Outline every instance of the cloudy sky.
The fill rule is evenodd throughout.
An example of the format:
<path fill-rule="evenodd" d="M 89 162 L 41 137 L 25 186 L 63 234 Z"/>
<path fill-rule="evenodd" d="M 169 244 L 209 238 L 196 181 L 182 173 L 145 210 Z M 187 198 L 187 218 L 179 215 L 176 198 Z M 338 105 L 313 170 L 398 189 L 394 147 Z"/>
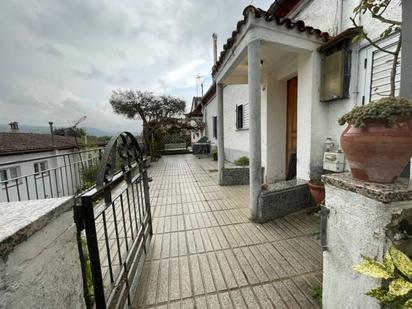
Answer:
<path fill-rule="evenodd" d="M 211 33 L 218 32 L 220 49 L 240 18 L 244 7 L 250 4 L 267 9 L 271 0 L 88 0 L 0 0 L 0 41 L 1 46 L 0 69 L 0 124 L 15 121 L 28 125 L 47 125 L 47 121 L 54 121 L 57 126 L 66 126 L 68 122 L 86 115 L 87 119 L 83 126 L 94 127 L 112 132 L 122 130 L 136 130 L 137 122 L 113 114 L 108 99 L 112 89 L 122 88 L 127 89 L 151 90 L 160 94 L 168 94 L 184 98 L 188 102 L 196 92 L 196 77 L 198 73 L 205 75 L 210 74 L 212 63 L 212 52 Z"/>

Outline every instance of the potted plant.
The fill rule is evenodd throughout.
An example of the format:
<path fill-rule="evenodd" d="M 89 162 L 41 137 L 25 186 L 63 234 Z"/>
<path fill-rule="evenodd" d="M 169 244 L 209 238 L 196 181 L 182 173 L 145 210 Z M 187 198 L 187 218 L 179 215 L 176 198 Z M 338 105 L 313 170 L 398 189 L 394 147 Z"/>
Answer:
<path fill-rule="evenodd" d="M 362 27 L 358 26 L 354 18 L 350 19 L 359 30 L 360 38 L 364 38 L 378 49 L 393 56 L 390 83 L 390 91 L 389 95 L 366 105 L 356 107 L 339 119 L 339 124 L 343 125 L 347 123 L 348 125 L 341 136 L 341 146 L 349 163 L 353 177 L 361 180 L 382 183 L 390 183 L 397 180 L 412 156 L 412 102 L 405 98 L 395 97 L 395 80 L 401 45 L 401 37 L 399 36 L 395 51 L 382 48 L 369 38 Z M 382 39 L 394 32 L 400 32 L 401 26 L 400 22 L 387 19 L 382 16 L 390 2 L 380 3 L 374 1 L 362 0 L 360 5 L 354 9 L 355 15 L 371 12 L 373 18 L 386 22 L 390 26 L 381 34 Z"/>
<path fill-rule="evenodd" d="M 312 180 L 308 183 L 309 191 L 312 197 L 316 204 L 317 205 L 319 205 L 325 198 L 325 189 L 324 185 L 322 181 L 314 181 Z"/>
<path fill-rule="evenodd" d="M 217 148 L 214 148 L 211 153 L 212 155 L 212 157 L 214 161 L 218 161 L 218 153 Z"/>
<path fill-rule="evenodd" d="M 310 180 L 308 184 L 309 191 L 316 205 L 319 205 L 324 201 L 325 197 L 325 189 L 324 184 L 321 180 L 321 176 L 320 173 L 317 175 L 312 174 Z"/>

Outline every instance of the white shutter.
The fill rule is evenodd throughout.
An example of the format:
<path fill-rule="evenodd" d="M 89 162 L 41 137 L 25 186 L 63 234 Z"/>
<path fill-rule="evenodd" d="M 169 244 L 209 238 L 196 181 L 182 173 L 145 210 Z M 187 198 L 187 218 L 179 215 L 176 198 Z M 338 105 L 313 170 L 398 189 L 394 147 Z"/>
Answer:
<path fill-rule="evenodd" d="M 371 45 L 369 45 L 361 50 L 359 66 L 359 75 L 358 86 L 360 91 L 358 99 L 358 103 L 366 104 L 373 100 L 375 100 L 389 94 L 390 85 L 391 63 L 393 59 L 392 55 L 383 52 Z M 399 37 L 398 33 L 378 43 L 379 46 L 386 49 L 395 50 Z M 399 61 L 396 79 L 396 90 L 395 94 L 399 94 L 400 82 L 400 57 Z"/>
<path fill-rule="evenodd" d="M 370 101 L 374 101 L 390 94 L 390 78 L 392 67 L 393 59 L 393 55 L 384 52 L 379 50 L 374 50 L 372 58 L 372 70 L 370 92 Z M 397 73 L 395 79 L 395 95 L 399 95 L 400 83 L 400 63 L 401 57 L 399 57 L 399 62 L 397 66 Z M 389 45 L 384 49 L 387 49 L 393 51 L 396 49 L 396 42 Z"/>
<path fill-rule="evenodd" d="M 249 127 L 249 104 L 247 103 L 246 102 L 243 106 L 243 127 L 244 129 L 248 129 Z"/>

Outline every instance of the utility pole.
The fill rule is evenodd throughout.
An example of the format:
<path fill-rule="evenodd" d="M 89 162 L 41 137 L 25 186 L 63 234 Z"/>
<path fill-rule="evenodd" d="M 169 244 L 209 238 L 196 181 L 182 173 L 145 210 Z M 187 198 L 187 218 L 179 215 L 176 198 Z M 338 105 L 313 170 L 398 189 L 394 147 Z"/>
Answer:
<path fill-rule="evenodd" d="M 402 46 L 401 75 L 400 96 L 405 98 L 412 99 L 412 0 L 402 0 Z M 403 172 L 401 176 L 405 178 L 410 178 L 410 162 Z"/>

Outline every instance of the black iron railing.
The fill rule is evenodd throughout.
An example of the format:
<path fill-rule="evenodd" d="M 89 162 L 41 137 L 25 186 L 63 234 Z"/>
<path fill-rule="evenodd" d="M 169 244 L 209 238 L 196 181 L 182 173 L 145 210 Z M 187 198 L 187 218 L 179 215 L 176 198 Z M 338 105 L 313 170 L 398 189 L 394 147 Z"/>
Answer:
<path fill-rule="evenodd" d="M 55 155 L 45 156 L 23 160 L 8 161 L 0 164 L 0 202 L 7 202 L 27 200 L 44 199 L 75 195 L 95 183 L 90 183 L 94 170 L 99 166 L 102 154 L 102 147 L 92 149 Z"/>
<path fill-rule="evenodd" d="M 146 162 L 134 137 L 130 133 L 124 132 L 110 140 L 104 151 L 96 182 L 96 186 L 77 197 L 76 205 L 74 209 L 80 257 L 82 267 L 84 292 L 87 308 L 121 308 L 132 304 L 134 295 L 145 257 L 146 249 L 151 239 L 152 229 L 148 180 Z M 120 172 L 115 173 L 117 165 L 120 165 Z"/>

